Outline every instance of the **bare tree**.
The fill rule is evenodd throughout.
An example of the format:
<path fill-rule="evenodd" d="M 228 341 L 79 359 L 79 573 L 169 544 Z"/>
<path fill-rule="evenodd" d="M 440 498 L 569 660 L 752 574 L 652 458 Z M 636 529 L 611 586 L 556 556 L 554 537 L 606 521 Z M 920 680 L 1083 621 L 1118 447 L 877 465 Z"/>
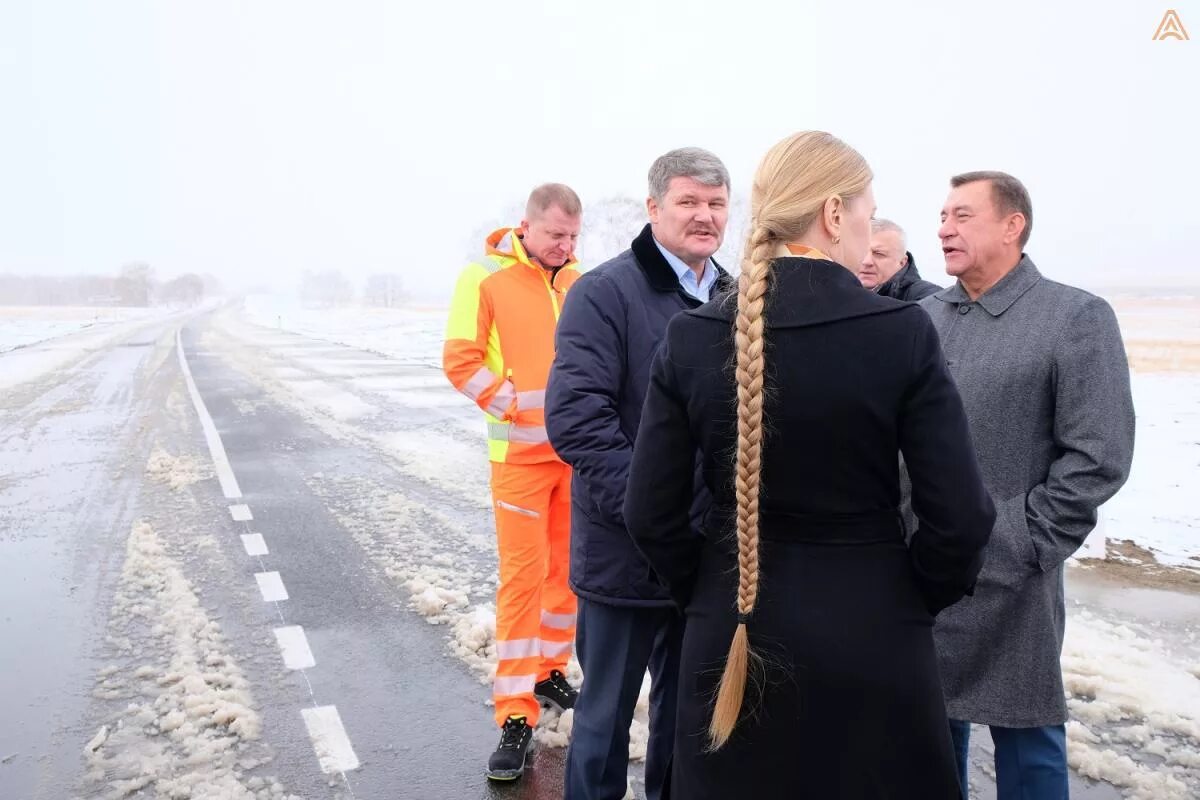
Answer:
<path fill-rule="evenodd" d="M 473 261 L 477 261 L 486 251 L 486 240 L 495 230 L 506 227 L 518 227 L 524 215 L 524 205 L 510 204 L 505 210 L 491 217 L 486 221 L 477 225 L 469 236 L 463 264 Z"/>
<path fill-rule="evenodd" d="M 205 295 L 205 287 L 204 280 L 198 275 L 190 273 L 180 276 L 164 284 L 158 292 L 158 297 L 161 302 L 189 305 L 195 305 L 201 301 Z"/>
<path fill-rule="evenodd" d="M 583 222 L 577 256 L 586 267 L 592 267 L 610 259 L 629 248 L 630 244 L 647 222 L 647 214 L 644 202 L 628 196 L 614 196 L 589 204 L 585 204 Z"/>
<path fill-rule="evenodd" d="M 369 277 L 364 294 L 364 299 L 367 304 L 385 308 L 395 308 L 403 304 L 407 298 L 407 293 L 403 290 L 403 278 L 396 274 L 377 274 Z"/>
<path fill-rule="evenodd" d="M 153 271 L 148 264 L 139 262 L 129 264 L 122 268 L 116 283 L 116 292 L 120 300 L 121 305 L 130 306 L 148 306 L 150 302 L 153 279 Z"/>
<path fill-rule="evenodd" d="M 220 280 L 216 277 L 209 273 L 204 273 L 200 276 L 203 283 L 203 288 L 204 296 L 213 297 L 222 295 L 223 291 L 223 286 Z"/>
<path fill-rule="evenodd" d="M 327 270 L 315 273 L 306 270 L 303 276 L 301 286 L 301 297 L 305 305 L 328 308 L 346 304 L 353 298 L 353 293 L 350 283 L 339 270 Z"/>

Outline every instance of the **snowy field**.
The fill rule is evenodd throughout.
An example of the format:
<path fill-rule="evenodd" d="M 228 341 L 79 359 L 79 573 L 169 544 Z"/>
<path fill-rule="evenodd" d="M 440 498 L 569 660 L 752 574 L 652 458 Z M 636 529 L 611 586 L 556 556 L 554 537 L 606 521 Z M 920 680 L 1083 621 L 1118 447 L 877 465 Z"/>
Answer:
<path fill-rule="evenodd" d="M 245 315 L 248 320 L 260 326 L 288 331 L 389 356 L 405 364 L 441 368 L 441 345 L 447 318 L 447 308 L 384 309 L 367 307 L 307 308 L 295 298 L 267 295 L 251 295 L 245 299 Z"/>
<path fill-rule="evenodd" d="M 178 313 L 169 307 L 140 308 L 47 306 L 0 306 L 0 391 L 51 373 L 93 352 L 104 348 L 115 339 L 149 322 Z"/>
<path fill-rule="evenodd" d="M 0 353 L 30 345 L 86 329 L 97 331 L 114 329 L 130 323 L 155 318 L 160 312 L 156 309 L 144 308 L 53 306 L 0 306 Z"/>
<path fill-rule="evenodd" d="M 1192 501 L 1200 491 L 1200 298 L 1120 296 L 1110 298 L 1119 316 L 1133 368 L 1132 383 L 1138 420 L 1135 458 L 1130 480 L 1120 494 L 1103 509 L 1100 530 L 1108 539 L 1130 540 L 1147 549 L 1163 564 L 1200 568 L 1200 508 Z M 307 309 L 294 299 L 254 294 L 245 301 L 245 318 L 253 323 L 383 354 L 409 364 L 439 367 L 446 309 Z"/>

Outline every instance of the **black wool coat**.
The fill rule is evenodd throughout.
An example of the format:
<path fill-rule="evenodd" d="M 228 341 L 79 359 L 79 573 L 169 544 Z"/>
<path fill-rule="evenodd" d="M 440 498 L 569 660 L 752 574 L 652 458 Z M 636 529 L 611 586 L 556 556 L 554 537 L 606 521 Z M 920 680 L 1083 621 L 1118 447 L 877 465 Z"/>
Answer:
<path fill-rule="evenodd" d="M 629 533 L 686 616 L 671 797 L 692 800 L 735 797 L 949 800 L 959 797 L 956 773 L 932 636 L 933 616 L 971 591 L 996 514 L 980 476 L 964 410 L 928 315 L 917 306 L 863 291 L 853 274 L 832 262 L 801 258 L 776 259 L 766 310 L 766 382 L 758 601 L 748 626 L 752 647 L 766 659 L 761 681 L 750 692 L 731 741 L 716 754 L 705 751 L 711 704 L 736 624 L 737 560 L 734 534 L 736 414 L 733 323 L 737 298 L 728 295 L 673 318 L 652 367 L 623 510 Z M 689 521 L 697 453 L 712 500 L 698 540 Z M 908 544 L 899 515 L 901 452 L 909 469 L 918 527 Z"/>

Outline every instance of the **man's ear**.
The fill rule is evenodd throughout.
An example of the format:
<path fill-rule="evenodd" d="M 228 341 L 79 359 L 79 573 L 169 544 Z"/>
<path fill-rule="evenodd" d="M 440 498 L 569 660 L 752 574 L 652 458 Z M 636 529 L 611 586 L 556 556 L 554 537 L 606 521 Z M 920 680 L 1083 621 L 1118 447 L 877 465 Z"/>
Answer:
<path fill-rule="evenodd" d="M 649 220 L 652 224 L 656 224 L 659 220 L 660 209 L 657 201 L 652 197 L 647 197 L 646 204 L 647 213 Z"/>

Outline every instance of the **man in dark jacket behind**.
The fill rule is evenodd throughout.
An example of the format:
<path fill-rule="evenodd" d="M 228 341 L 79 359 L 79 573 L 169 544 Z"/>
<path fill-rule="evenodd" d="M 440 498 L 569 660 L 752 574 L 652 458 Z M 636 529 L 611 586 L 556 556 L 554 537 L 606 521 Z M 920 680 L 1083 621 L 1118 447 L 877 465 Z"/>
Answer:
<path fill-rule="evenodd" d="M 915 302 L 940 291 L 942 287 L 922 279 L 917 269 L 912 254 L 906 250 L 906 236 L 902 228 L 890 220 L 878 219 L 872 221 L 872 236 L 869 251 L 859 266 L 858 277 L 864 287 L 883 296 L 911 302 Z"/>
<path fill-rule="evenodd" d="M 556 332 L 556 354 L 546 392 L 546 427 L 553 448 L 573 468 L 570 585 L 579 598 L 576 649 L 585 678 L 574 712 L 574 724 L 565 777 L 565 800 L 619 800 L 626 794 L 630 726 L 647 667 L 651 672 L 650 728 L 645 775 L 647 800 L 661 798 L 673 744 L 682 617 L 627 532 L 622 511 L 630 463 L 649 377 L 650 362 L 673 315 L 700 305 L 729 285 L 729 276 L 711 259 L 722 243 L 728 213 L 729 175 L 717 156 L 694 147 L 667 152 L 654 163 L 649 172 L 648 224 L 625 252 L 585 274 L 571 289 Z M 693 514 L 695 524 L 708 499 L 698 493 Z"/>

